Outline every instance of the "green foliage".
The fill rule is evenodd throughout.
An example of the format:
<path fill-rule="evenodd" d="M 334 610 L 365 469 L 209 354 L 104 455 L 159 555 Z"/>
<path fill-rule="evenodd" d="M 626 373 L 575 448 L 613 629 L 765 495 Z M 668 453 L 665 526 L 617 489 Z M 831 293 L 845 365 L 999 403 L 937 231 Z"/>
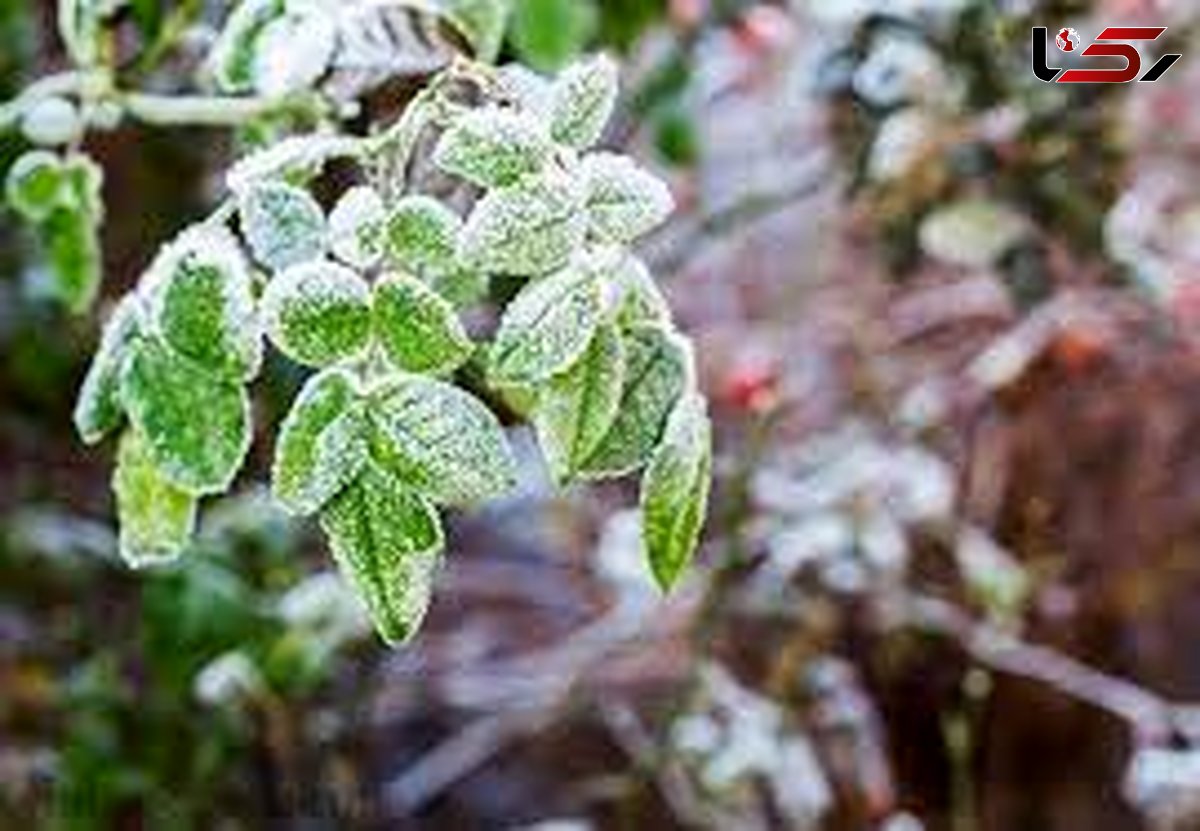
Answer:
<path fill-rule="evenodd" d="M 318 367 L 327 366 L 358 355 L 368 344 L 371 332 L 370 286 L 352 270 L 328 261 L 314 261 L 294 266 L 279 274 L 268 284 L 262 299 L 262 311 L 267 334 L 283 353 L 299 363 Z"/>
<path fill-rule="evenodd" d="M 113 480 L 113 486 L 120 523 L 120 554 L 127 563 L 135 568 L 168 562 L 179 556 L 189 543 L 195 525 L 197 498 L 192 494 L 176 486 L 162 475 L 152 459 L 144 439 L 134 430 L 128 430 L 121 438 Z"/>
<path fill-rule="evenodd" d="M 558 141 L 573 148 L 582 149 L 589 147 L 598 141 L 613 112 L 619 91 L 618 67 L 609 57 L 601 56 L 569 66 L 557 80 L 553 89 L 550 116 L 551 135 Z"/>
<path fill-rule="evenodd" d="M 698 395 L 688 393 L 682 397 L 669 418 L 661 443 L 656 450 L 644 477 L 641 498 L 645 543 L 650 564 L 656 579 L 664 591 L 673 585 L 695 550 L 706 512 L 711 476 L 711 429 L 704 402 Z"/>
<path fill-rule="evenodd" d="M 443 375 L 455 371 L 470 358 L 475 347 L 459 320 L 452 305 L 420 281 L 403 274 L 393 273 L 382 279 L 375 288 L 373 313 L 375 332 L 383 352 L 393 366 L 407 372 Z"/>
<path fill-rule="evenodd" d="M 646 234 L 662 223 L 670 214 L 674 207 L 673 199 L 666 185 L 626 157 L 607 153 L 598 153 L 587 157 L 581 166 L 587 192 L 587 208 L 591 233 L 599 240 L 618 243 L 628 243 Z"/>
<path fill-rule="evenodd" d="M 83 382 L 73 414 L 73 420 L 77 431 L 86 444 L 96 444 L 121 423 L 123 412 L 120 400 L 120 376 L 131 344 L 140 331 L 140 326 L 137 297 L 128 296 L 117 305 L 103 331 L 99 346 Z"/>
<path fill-rule="evenodd" d="M 550 158 L 553 147 L 544 125 L 531 115 L 495 107 L 466 112 L 443 134 L 434 152 L 433 161 L 444 171 L 484 187 L 496 187 L 513 184 L 523 177 L 541 171 Z"/>
<path fill-rule="evenodd" d="M 278 270 L 311 261 L 325 253 L 328 240 L 328 231 L 324 213 L 315 199 L 299 187 L 280 181 L 254 182 L 239 195 L 239 208 L 242 230 L 257 261 L 271 269 Z"/>
<path fill-rule="evenodd" d="M 581 54 L 596 29 L 599 15 L 594 0 L 516 0 L 509 38 L 521 61 L 541 71 L 556 71 Z"/>

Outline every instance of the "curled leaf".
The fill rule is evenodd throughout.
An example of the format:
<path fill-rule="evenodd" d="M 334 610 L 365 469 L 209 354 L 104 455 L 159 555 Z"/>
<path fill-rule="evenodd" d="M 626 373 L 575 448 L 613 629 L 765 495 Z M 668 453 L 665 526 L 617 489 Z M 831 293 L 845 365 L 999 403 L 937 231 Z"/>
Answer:
<path fill-rule="evenodd" d="M 119 522 L 119 553 L 126 563 L 135 568 L 167 563 L 177 558 L 189 544 L 195 525 L 197 501 L 195 496 L 173 484 L 158 471 L 143 438 L 134 430 L 127 430 L 121 438 L 112 482 Z"/>
<path fill-rule="evenodd" d="M 603 308 L 600 284 L 594 272 L 581 257 L 560 271 L 528 283 L 506 309 L 492 349 L 489 375 L 498 384 L 525 384 L 543 381 L 565 370 L 575 362 L 587 347 L 600 320 Z"/>
<path fill-rule="evenodd" d="M 285 355 L 300 363 L 313 366 L 325 366 L 356 355 L 366 347 L 370 339 L 371 323 L 370 288 L 355 272 L 329 261 L 317 261 L 292 267 L 277 275 L 267 287 L 262 299 L 264 324 L 271 339 Z"/>
<path fill-rule="evenodd" d="M 588 478 L 604 478 L 621 476 L 638 469 L 648 462 L 662 434 L 665 423 L 676 402 L 688 386 L 691 375 L 691 356 L 688 344 L 679 336 L 656 327 L 641 326 L 630 330 L 624 336 L 627 359 L 625 383 L 617 416 L 610 429 L 593 454 L 584 463 L 581 474 Z"/>
<path fill-rule="evenodd" d="M 626 372 L 625 349 L 616 327 L 610 324 L 598 328 L 583 356 L 566 372 L 550 380 L 538 396 L 532 419 L 555 481 L 563 483 L 571 480 L 608 433 L 616 418 L 620 407 Z"/>
<path fill-rule="evenodd" d="M 551 133 L 554 139 L 575 149 L 586 149 L 598 141 L 614 110 L 619 90 L 618 66 L 611 58 L 603 55 L 577 62 L 563 71 L 555 82 L 551 110 Z"/>
<path fill-rule="evenodd" d="M 160 343 L 152 340 L 140 340 L 132 345 L 129 357 L 122 369 L 120 383 L 121 402 L 133 425 L 145 439 L 149 454 L 162 474 L 178 487 L 196 495 L 219 493 L 228 489 L 243 461 L 251 440 L 249 400 L 242 387 L 215 377 Z"/>
<path fill-rule="evenodd" d="M 433 585 L 444 545 L 444 538 L 436 508 L 397 479 L 374 465 L 367 464 L 357 480 L 335 497 L 320 515 L 321 527 L 328 536 L 335 559 L 340 569 L 362 598 L 381 638 L 390 645 L 407 641 L 418 629 L 430 605 Z"/>
<path fill-rule="evenodd" d="M 459 251 L 463 265 L 489 273 L 503 273 L 521 276 L 544 274 L 562 267 L 583 242 L 586 232 L 582 189 L 564 175 L 552 174 L 516 185 L 492 191 L 477 203 L 461 236 Z"/>
<path fill-rule="evenodd" d="M 242 230 L 256 259 L 275 271 L 316 259 L 323 255 L 326 249 L 328 235 L 325 216 L 319 204 L 305 191 L 286 182 L 268 181 L 253 181 L 238 196 Z"/>
<path fill-rule="evenodd" d="M 327 370 L 312 377 L 301 390 L 282 426 L 276 447 L 272 472 L 272 486 L 275 497 L 283 506 L 296 515 L 308 515 L 316 512 L 358 476 L 367 460 L 366 425 L 354 380 L 342 370 Z"/>
<path fill-rule="evenodd" d="M 669 589 L 690 560 L 697 545 L 707 510 L 712 464 L 711 427 L 702 397 L 692 393 L 683 396 L 669 417 L 661 443 L 656 450 L 643 478 L 641 497 L 643 539 L 652 572 L 663 591 Z"/>
<path fill-rule="evenodd" d="M 455 386 L 422 376 L 402 376 L 385 382 L 372 393 L 369 411 L 374 425 L 372 447 L 375 458 L 390 472 L 434 501 L 443 504 L 469 504 L 497 496 L 510 488 L 515 480 L 515 460 L 498 421 L 483 403 Z"/>
<path fill-rule="evenodd" d="M 433 160 L 442 170 L 484 187 L 497 187 L 512 184 L 521 178 L 541 171 L 550 158 L 553 146 L 548 134 L 540 122 L 531 116 L 514 110 L 489 107 L 470 111 L 457 118 L 440 139 L 433 154 Z"/>
<path fill-rule="evenodd" d="M 373 306 L 375 335 L 389 360 L 398 369 L 410 372 L 440 375 L 452 372 L 464 363 L 473 352 L 474 346 L 452 306 L 422 282 L 405 274 L 390 274 L 376 286 Z"/>

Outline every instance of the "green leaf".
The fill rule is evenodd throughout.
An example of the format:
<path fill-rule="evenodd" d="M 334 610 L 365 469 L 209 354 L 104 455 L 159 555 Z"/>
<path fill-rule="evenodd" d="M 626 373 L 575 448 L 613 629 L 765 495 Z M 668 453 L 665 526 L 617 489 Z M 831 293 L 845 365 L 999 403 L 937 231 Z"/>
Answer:
<path fill-rule="evenodd" d="M 692 373 L 690 349 L 686 341 L 674 334 L 656 327 L 636 327 L 625 334 L 627 369 L 617 418 L 599 446 L 582 467 L 580 474 L 587 478 L 605 478 L 622 476 L 638 469 L 648 462 L 661 436 L 666 421 L 676 402 L 688 386 Z"/>
<path fill-rule="evenodd" d="M 83 382 L 73 413 L 73 421 L 77 431 L 84 443 L 90 445 L 96 444 L 109 432 L 119 425 L 123 416 L 119 395 L 120 375 L 132 341 L 138 336 L 140 326 L 136 295 L 131 294 L 119 301 L 103 330 L 99 346 Z"/>
<path fill-rule="evenodd" d="M 386 257 L 391 264 L 405 271 L 425 277 L 433 273 L 442 273 L 454 269 L 458 236 L 463 224 L 461 218 L 441 202 L 429 196 L 415 195 L 402 198 L 395 203 L 387 220 L 385 244 Z"/>
<path fill-rule="evenodd" d="M 195 496 L 177 487 L 163 476 L 156 467 L 144 440 L 136 430 L 126 430 L 120 441 L 112 483 L 119 522 L 119 549 L 121 557 L 132 567 L 139 568 L 166 563 L 176 559 L 189 544 L 195 525 L 197 501 Z"/>
<path fill-rule="evenodd" d="M 511 0 L 435 0 L 440 12 L 459 32 L 468 42 L 478 60 L 488 63 L 493 62 L 499 54 L 509 14 Z"/>
<path fill-rule="evenodd" d="M 600 282 L 595 271 L 581 258 L 559 271 L 531 282 L 514 298 L 505 311 L 491 353 L 489 376 L 497 384 L 525 384 L 543 381 L 565 370 L 578 360 L 592 338 L 603 312 L 603 301 Z"/>
<path fill-rule="evenodd" d="M 238 196 L 242 230 L 256 259 L 270 269 L 280 270 L 322 257 L 326 249 L 328 232 L 325 216 L 319 204 L 303 189 L 278 181 L 256 181 L 247 186 Z"/>
<path fill-rule="evenodd" d="M 329 216 L 330 246 L 334 255 L 347 264 L 358 269 L 367 269 L 376 265 L 382 255 L 386 217 L 386 210 L 382 198 L 376 190 L 369 186 L 356 186 L 347 191 L 336 204 Z"/>
<path fill-rule="evenodd" d="M 488 189 L 512 184 L 523 177 L 540 172 L 551 158 L 553 145 L 546 130 L 538 120 L 526 114 L 493 106 L 469 111 L 457 118 L 441 137 L 434 151 L 433 161 L 441 170 Z"/>
<path fill-rule="evenodd" d="M 587 206 L 591 233 L 600 240 L 618 243 L 629 243 L 649 232 L 665 221 L 674 208 L 674 200 L 667 185 L 626 157 L 608 153 L 597 153 L 587 157 L 582 161 L 581 170 L 588 191 Z"/>
<path fill-rule="evenodd" d="M 258 325 L 251 274 L 236 241 L 228 231 L 200 226 L 185 232 L 162 251 L 151 268 L 141 289 L 151 330 L 160 335 L 174 350 L 224 378 L 249 380 L 257 374 L 262 360 L 262 343 Z"/>
<path fill-rule="evenodd" d="M 369 463 L 358 479 L 338 495 L 322 513 L 320 521 L 339 567 L 361 596 L 382 639 L 391 645 L 406 642 L 418 630 L 431 602 L 433 586 L 444 546 L 444 538 L 436 508 L 393 476 Z"/>
<path fill-rule="evenodd" d="M 610 324 L 599 328 L 581 359 L 565 373 L 550 380 L 538 397 L 533 419 L 544 452 L 555 480 L 561 484 L 571 480 L 591 454 L 597 449 L 616 419 L 621 402 L 626 370 L 625 349 L 616 327 Z"/>
<path fill-rule="evenodd" d="M 316 261 L 292 267 L 277 275 L 268 285 L 262 299 L 262 312 L 266 329 L 271 339 L 285 355 L 300 363 L 313 366 L 326 366 L 356 355 L 369 345 L 371 330 L 370 287 L 357 273 L 329 261 Z"/>
<path fill-rule="evenodd" d="M 619 325 L 627 329 L 643 324 L 671 328 L 671 314 L 669 304 L 645 264 L 635 256 L 626 254 L 616 267 L 614 282 L 619 288 L 621 297 L 617 318 Z"/>
<path fill-rule="evenodd" d="M 39 228 L 39 236 L 43 244 L 52 281 L 51 288 L 53 296 L 72 312 L 78 314 L 90 308 L 98 293 L 102 280 L 102 260 L 98 228 L 94 217 L 78 209 L 57 208 Z"/>
<path fill-rule="evenodd" d="M 556 173 L 514 186 L 493 190 L 477 203 L 461 236 L 459 252 L 464 266 L 489 273 L 504 273 L 520 276 L 544 274 L 562 267 L 582 245 L 586 232 L 582 189 L 565 176 Z"/>
<path fill-rule="evenodd" d="M 619 91 L 618 67 L 611 58 L 602 55 L 578 62 L 564 70 L 555 83 L 551 108 L 551 133 L 554 139 L 566 145 L 581 150 L 591 146 L 599 140 L 614 110 Z"/>
<path fill-rule="evenodd" d="M 8 205 L 25 219 L 31 222 L 44 222 L 60 205 L 65 183 L 64 161 L 58 156 L 46 150 L 33 150 L 23 154 L 13 164 L 6 175 L 5 194 Z"/>
<path fill-rule="evenodd" d="M 363 468 L 368 454 L 366 423 L 354 378 L 344 371 L 332 369 L 316 374 L 304 386 L 283 423 L 276 447 L 272 472 L 272 485 L 275 498 L 290 512 L 301 516 L 315 513 L 354 480 Z"/>
<path fill-rule="evenodd" d="M 508 490 L 515 481 L 516 463 L 500 425 L 493 414 L 476 398 L 452 385 L 422 376 L 401 376 L 385 382 L 372 393 L 371 417 L 374 425 L 372 447 L 376 459 L 399 478 L 436 502 L 456 505 L 473 503 L 497 496 Z"/>
<path fill-rule="evenodd" d="M 595 31 L 598 18 L 596 3 L 592 0 L 516 0 L 509 38 L 522 62 L 536 69 L 551 72 L 558 70 L 580 54 Z"/>
<path fill-rule="evenodd" d="M 373 306 L 374 333 L 389 360 L 397 369 L 417 373 L 443 375 L 454 371 L 471 356 L 474 346 L 452 306 L 422 282 L 403 274 L 391 274 L 376 285 Z"/>
<path fill-rule="evenodd" d="M 102 0 L 59 0 L 58 5 L 57 18 L 59 33 L 68 54 L 76 65 L 83 67 L 89 67 L 95 64 L 99 56 L 101 22 L 107 8 L 116 5 Z"/>
<path fill-rule="evenodd" d="M 285 13 L 285 0 L 243 0 L 235 6 L 212 49 L 209 59 L 209 65 L 219 88 L 227 93 L 247 93 L 253 91 L 254 73 L 259 41 L 264 30 L 271 21 Z"/>
<path fill-rule="evenodd" d="M 197 495 L 219 493 L 228 489 L 242 464 L 251 441 L 249 400 L 242 387 L 215 377 L 159 342 L 139 339 L 132 347 L 129 358 L 122 369 L 120 383 L 121 402 L 132 423 L 146 440 L 149 452 L 159 470 L 175 485 Z"/>
<path fill-rule="evenodd" d="M 464 268 L 456 268 L 449 271 L 430 274 L 425 280 L 432 290 L 456 308 L 461 309 L 478 302 L 486 296 L 490 285 L 488 276 L 481 271 Z"/>
<path fill-rule="evenodd" d="M 683 396 L 669 418 L 661 444 L 656 450 L 643 478 L 641 496 L 643 540 L 651 568 L 663 591 L 670 589 L 693 555 L 706 517 L 712 465 L 711 428 L 704 401 L 699 395 L 692 393 Z"/>

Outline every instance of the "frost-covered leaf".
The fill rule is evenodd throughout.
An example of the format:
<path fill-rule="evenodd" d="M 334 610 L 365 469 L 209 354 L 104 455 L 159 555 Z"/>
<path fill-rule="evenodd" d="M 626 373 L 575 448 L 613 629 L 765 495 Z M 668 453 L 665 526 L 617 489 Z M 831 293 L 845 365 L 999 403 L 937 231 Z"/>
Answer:
<path fill-rule="evenodd" d="M 552 105 L 553 86 L 550 80 L 521 63 L 509 63 L 499 68 L 496 73 L 501 89 L 506 97 L 516 102 L 522 111 L 541 119 L 547 118 Z"/>
<path fill-rule="evenodd" d="M 528 283 L 505 310 L 490 356 L 489 377 L 499 384 L 525 384 L 543 381 L 565 370 L 578 360 L 592 338 L 603 312 L 602 288 L 597 274 L 583 258 L 578 258 L 562 270 Z"/>
<path fill-rule="evenodd" d="M 625 255 L 616 266 L 614 281 L 620 292 L 621 297 L 617 319 L 622 328 L 630 328 L 643 324 L 655 325 L 669 328 L 671 324 L 671 312 L 667 301 L 645 264 L 635 256 Z"/>
<path fill-rule="evenodd" d="M 78 433 L 85 444 L 96 444 L 109 432 L 119 425 L 123 415 L 119 395 L 119 388 L 121 369 L 128 354 L 130 344 L 138 334 L 140 326 L 136 295 L 128 295 L 118 303 L 103 330 L 98 348 L 80 390 L 73 414 L 73 421 Z"/>
<path fill-rule="evenodd" d="M 450 63 L 456 51 L 449 38 L 443 37 L 431 17 L 414 6 L 423 0 L 413 0 L 404 4 L 362 3 L 340 8 L 336 17 L 339 43 L 332 64 L 330 75 L 321 88 L 337 101 L 356 101 L 380 86 L 401 79 L 426 79 Z"/>
<path fill-rule="evenodd" d="M 478 399 L 450 384 L 420 376 L 401 376 L 385 382 L 373 392 L 370 413 L 374 427 L 372 445 L 376 459 L 391 472 L 436 502 L 447 504 L 469 504 L 497 496 L 510 488 L 515 480 L 515 459 L 496 418 Z"/>
<path fill-rule="evenodd" d="M 561 267 L 582 245 L 586 232 L 582 189 L 562 174 L 541 177 L 521 184 L 492 191 L 477 203 L 461 235 L 459 252 L 463 265 L 490 273 L 505 273 L 520 276 L 544 274 Z"/>
<path fill-rule="evenodd" d="M 603 241 L 622 243 L 632 242 L 661 224 L 670 214 L 674 207 L 673 197 L 666 184 L 627 157 L 608 153 L 598 153 L 587 156 L 580 166 L 588 193 L 587 208 L 591 233 Z"/>
<path fill-rule="evenodd" d="M 282 179 L 305 182 L 318 175 L 327 161 L 334 158 L 356 156 L 361 148 L 361 142 L 356 138 L 349 136 L 314 134 L 288 137 L 268 147 L 249 154 L 238 160 L 228 172 L 226 178 L 227 185 L 234 192 L 243 192 L 252 184 L 270 179 Z"/>
<path fill-rule="evenodd" d="M 353 187 L 344 194 L 332 210 L 329 217 L 330 248 L 335 256 L 352 267 L 366 270 L 377 264 L 382 253 L 387 212 L 382 198 L 374 188 L 365 185 Z"/>
<path fill-rule="evenodd" d="M 586 149 L 599 140 L 614 110 L 619 90 L 618 66 L 611 58 L 601 55 L 572 65 L 562 72 L 555 83 L 551 111 L 551 132 L 554 139 L 575 149 Z"/>
<path fill-rule="evenodd" d="M 313 366 L 325 366 L 358 354 L 369 343 L 371 324 L 370 287 L 357 273 L 340 265 L 326 261 L 317 261 L 294 266 L 277 275 L 268 285 L 262 299 L 262 311 L 265 328 L 271 339 L 285 355 L 300 363 Z"/>
<path fill-rule="evenodd" d="M 357 480 L 339 494 L 322 513 L 320 521 L 340 570 L 359 593 L 381 638 L 389 644 L 398 644 L 410 639 L 418 629 L 430 604 L 433 586 L 444 546 L 444 537 L 436 510 L 429 502 L 383 470 L 368 463 Z"/>
<path fill-rule="evenodd" d="M 255 90 L 264 96 L 276 97 L 306 89 L 315 83 L 327 70 L 337 42 L 337 29 L 332 15 L 315 4 L 292 4 L 284 15 L 273 18 L 263 27 L 255 42 L 251 73 Z"/>
<path fill-rule="evenodd" d="M 442 135 L 434 151 L 433 161 L 444 171 L 484 187 L 498 187 L 512 184 L 524 177 L 541 171 L 551 157 L 553 145 L 542 123 L 532 116 L 510 109 L 488 107 L 469 111 L 458 118 Z"/>
<path fill-rule="evenodd" d="M 307 515 L 316 512 L 358 476 L 366 461 L 368 449 L 365 417 L 354 380 L 344 371 L 334 369 L 325 371 L 309 379 L 297 397 L 281 428 L 275 451 L 272 473 L 272 487 L 275 498 L 295 515 Z"/>
<path fill-rule="evenodd" d="M 115 9 L 117 5 L 109 0 L 59 0 L 57 14 L 58 29 L 68 55 L 78 66 L 87 67 L 94 65 L 99 57 L 100 36 L 103 19 Z"/>
<path fill-rule="evenodd" d="M 33 150 L 23 154 L 13 164 L 6 175 L 5 194 L 8 205 L 25 219 L 32 222 L 43 222 L 60 205 L 65 183 L 64 161 L 53 153 L 43 150 Z"/>
<path fill-rule="evenodd" d="M 382 280 L 375 288 L 373 307 L 374 334 L 390 362 L 397 368 L 408 372 L 441 375 L 454 371 L 470 357 L 474 347 L 452 306 L 421 281 L 407 275 L 394 273 Z"/>
<path fill-rule="evenodd" d="M 511 0 L 433 0 L 439 11 L 459 32 L 467 41 L 474 53 L 475 58 L 484 62 L 493 62 L 499 53 L 505 31 Z"/>
<path fill-rule="evenodd" d="M 670 416 L 662 439 L 644 475 L 641 496 L 643 541 L 652 571 L 662 590 L 669 590 L 692 557 L 706 516 L 712 464 L 711 427 L 703 399 L 694 392 L 682 397 Z"/>
<path fill-rule="evenodd" d="M 138 568 L 170 562 L 178 557 L 189 544 L 195 525 L 197 498 L 168 481 L 158 470 L 144 440 L 137 431 L 131 429 L 122 434 L 112 481 L 119 523 L 119 549 L 121 557 L 132 567 Z"/>
<path fill-rule="evenodd" d="M 316 259 L 325 253 L 328 233 L 325 216 L 320 206 L 312 196 L 302 189 L 283 182 L 271 181 L 255 181 L 239 194 L 239 207 L 242 230 L 256 259 L 271 269 L 278 270 Z"/>
<path fill-rule="evenodd" d="M 657 327 L 636 327 L 625 334 L 626 368 L 625 382 L 617 417 L 599 446 L 582 467 L 581 474 L 589 479 L 621 476 L 642 467 L 650 458 L 661 436 L 667 418 L 676 402 L 686 389 L 692 373 L 690 347 L 681 337 Z"/>
<path fill-rule="evenodd" d="M 387 220 L 385 246 L 388 262 L 405 271 L 425 277 L 435 273 L 444 273 L 454 268 L 458 235 L 463 223 L 460 217 L 440 201 L 422 194 L 403 197 L 393 205 Z"/>
<path fill-rule="evenodd" d="M 490 285 L 488 275 L 478 270 L 457 267 L 445 272 L 433 272 L 423 279 L 432 290 L 456 308 L 460 309 L 472 305 L 486 296 Z"/>
<path fill-rule="evenodd" d="M 120 383 L 121 402 L 132 423 L 146 440 L 148 451 L 158 469 L 177 486 L 198 495 L 227 491 L 243 461 L 251 440 L 249 400 L 242 386 L 219 379 L 156 341 L 140 340 L 131 345 L 131 354 L 122 369 Z"/>
<path fill-rule="evenodd" d="M 210 68 L 219 88 L 228 93 L 246 93 L 252 91 L 254 86 L 254 71 L 259 41 L 268 24 L 285 13 L 285 0 L 243 0 L 235 6 L 212 49 L 209 59 Z"/>
<path fill-rule="evenodd" d="M 141 288 L 150 329 L 161 336 L 173 349 L 218 375 L 232 379 L 251 379 L 261 366 L 262 344 L 256 313 L 251 274 L 239 247 L 229 231 L 200 226 L 184 232 L 162 251 L 151 268 Z"/>
<path fill-rule="evenodd" d="M 625 349 L 616 327 L 610 324 L 598 328 L 585 353 L 569 370 L 546 384 L 538 397 L 533 419 L 544 452 L 555 480 L 563 484 L 571 479 L 604 438 L 615 421 L 621 401 L 626 371 Z"/>

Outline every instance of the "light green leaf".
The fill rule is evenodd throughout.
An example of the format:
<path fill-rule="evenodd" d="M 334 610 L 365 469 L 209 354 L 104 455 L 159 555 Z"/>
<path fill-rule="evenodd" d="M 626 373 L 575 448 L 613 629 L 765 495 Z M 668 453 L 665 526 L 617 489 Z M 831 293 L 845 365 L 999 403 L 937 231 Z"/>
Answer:
<path fill-rule="evenodd" d="M 287 183 L 275 181 L 256 181 L 245 188 L 238 197 L 242 231 L 256 259 L 274 271 L 320 258 L 326 250 L 328 231 L 324 214 L 319 204 L 305 191 Z"/>
<path fill-rule="evenodd" d="M 138 335 L 140 326 L 136 295 L 131 294 L 120 300 L 103 330 L 99 346 L 83 382 L 73 413 L 73 421 L 77 431 L 86 445 L 97 444 L 108 432 L 119 426 L 123 415 L 119 395 L 120 374 L 131 343 Z"/>
<path fill-rule="evenodd" d="M 331 250 L 336 257 L 354 268 L 367 269 L 377 265 L 383 250 L 386 210 L 382 198 L 376 190 L 369 186 L 356 186 L 347 191 L 336 204 L 329 216 L 330 242 Z"/>
<path fill-rule="evenodd" d="M 226 229 L 211 229 L 199 226 L 183 233 L 162 251 L 148 273 L 140 290 L 145 302 L 149 327 L 178 352 L 221 377 L 248 380 L 256 375 L 261 365 L 262 347 L 249 268 L 233 236 Z"/>
<path fill-rule="evenodd" d="M 255 65 L 259 40 L 264 30 L 271 21 L 285 13 L 285 0 L 243 0 L 234 7 L 209 55 L 209 65 L 219 88 L 223 91 L 231 93 L 247 93 L 253 90 Z"/>
<path fill-rule="evenodd" d="M 97 218 L 79 209 L 59 207 L 39 227 L 38 231 L 46 254 L 47 262 L 52 279 L 51 286 L 52 295 L 70 311 L 79 314 L 90 308 L 98 293 L 102 280 L 102 259 Z"/>
<path fill-rule="evenodd" d="M 139 340 L 131 346 L 130 355 L 121 372 L 120 386 L 121 402 L 132 423 L 146 440 L 148 450 L 157 468 L 175 485 L 196 495 L 219 493 L 228 489 L 242 464 L 251 441 L 249 399 L 241 386 L 217 378 L 157 341 Z"/>
<path fill-rule="evenodd" d="M 661 444 L 656 450 L 643 478 L 641 497 L 643 540 L 651 568 L 663 591 L 670 589 L 693 555 L 706 517 L 712 466 L 711 427 L 703 399 L 692 392 L 682 397 L 668 420 Z"/>
<path fill-rule="evenodd" d="M 644 324 L 671 328 L 671 314 L 668 302 L 644 263 L 633 255 L 624 255 L 617 264 L 613 281 L 620 291 L 620 301 L 617 318 L 620 325 L 627 329 Z"/>
<path fill-rule="evenodd" d="M 78 67 L 92 67 L 98 60 L 101 28 L 103 18 L 121 4 L 105 0 L 59 0 L 57 14 L 58 29 L 68 55 Z"/>
<path fill-rule="evenodd" d="M 381 638 L 389 644 L 399 644 L 411 638 L 419 628 L 431 602 L 433 586 L 444 546 L 444 538 L 436 508 L 393 476 L 369 463 L 358 479 L 338 495 L 322 513 L 320 521 L 339 567 L 361 596 Z"/>
<path fill-rule="evenodd" d="M 349 374 L 340 370 L 327 370 L 309 379 L 296 399 L 281 428 L 275 452 L 272 474 L 272 486 L 275 497 L 290 512 L 301 516 L 314 513 L 339 493 L 357 477 L 368 459 L 367 426 L 355 382 Z"/>
<path fill-rule="evenodd" d="M 477 203 L 461 236 L 459 251 L 464 266 L 489 273 L 503 273 L 521 276 L 544 274 L 562 267 L 582 245 L 586 232 L 582 189 L 564 175 L 556 173 L 514 186 L 493 190 Z"/>
<path fill-rule="evenodd" d="M 403 274 L 395 273 L 388 276 L 376 285 L 373 306 L 374 333 L 390 362 L 398 369 L 416 373 L 442 375 L 452 372 L 463 364 L 473 352 L 474 346 L 452 306 L 421 281 Z"/>
<path fill-rule="evenodd" d="M 387 220 L 385 246 L 385 252 L 389 263 L 403 270 L 427 278 L 430 274 L 447 272 L 455 267 L 456 249 L 459 232 L 463 224 L 461 218 L 441 202 L 427 195 L 405 196 L 395 203 Z"/>
<path fill-rule="evenodd" d="M 573 64 L 563 71 L 555 83 L 551 111 L 551 133 L 554 139 L 575 149 L 586 149 L 598 141 L 613 113 L 619 92 L 619 76 L 617 64 L 609 57 L 602 55 Z"/>
<path fill-rule="evenodd" d="M 43 222 L 60 206 L 65 184 L 64 161 L 58 156 L 46 150 L 33 150 L 23 154 L 13 164 L 6 175 L 5 194 L 8 205 L 25 219 L 32 222 Z"/>
<path fill-rule="evenodd" d="M 292 267 L 277 275 L 268 285 L 262 299 L 262 311 L 265 327 L 271 339 L 285 355 L 300 363 L 313 366 L 326 366 L 359 354 L 369 343 L 371 328 L 370 287 L 357 273 L 329 261 L 316 261 Z"/>
<path fill-rule="evenodd" d="M 376 459 L 393 474 L 436 502 L 444 504 L 468 504 L 499 496 L 515 483 L 515 460 L 496 417 L 476 398 L 452 385 L 422 376 L 400 376 L 385 382 L 371 394 L 372 402 L 369 411 L 374 425 L 372 447 Z"/>
<path fill-rule="evenodd" d="M 674 200 L 667 185 L 627 157 L 608 153 L 598 153 L 587 156 L 581 164 L 581 172 L 588 192 L 587 205 L 591 233 L 603 242 L 630 243 L 658 226 L 670 215 L 674 207 Z"/>
<path fill-rule="evenodd" d="M 488 276 L 481 271 L 464 268 L 456 268 L 449 271 L 432 273 L 423 279 L 431 289 L 457 309 L 465 308 L 481 300 L 487 295 L 490 285 Z"/>
<path fill-rule="evenodd" d="M 555 480 L 561 484 L 570 481 L 586 460 L 598 447 L 614 423 L 621 403 L 626 371 L 625 349 L 616 327 L 610 324 L 599 328 L 581 359 L 565 373 L 552 379 L 539 394 L 533 416 L 540 442 Z"/>
<path fill-rule="evenodd" d="M 598 18 L 595 0 L 517 0 L 510 31 L 510 40 L 522 62 L 542 71 L 556 71 L 580 54 L 595 30 Z"/>
<path fill-rule="evenodd" d="M 440 138 L 433 155 L 434 163 L 444 171 L 481 186 L 490 188 L 513 184 L 523 177 L 540 172 L 551 157 L 553 145 L 543 125 L 533 117 L 516 111 L 493 106 L 469 111 L 456 119 Z"/>
<path fill-rule="evenodd" d="M 692 372 L 690 349 L 686 341 L 674 334 L 656 327 L 636 327 L 625 334 L 627 369 L 617 418 L 597 449 L 584 464 L 580 474 L 587 478 L 605 478 L 622 476 L 638 469 L 648 462 L 661 436 L 667 418 L 675 404 L 689 384 Z"/>
<path fill-rule="evenodd" d="M 576 361 L 587 347 L 601 319 L 603 308 L 601 285 L 594 270 L 581 257 L 557 273 L 529 282 L 505 310 L 490 356 L 489 377 L 496 383 L 503 385 L 537 383 L 564 371 Z"/>
<path fill-rule="evenodd" d="M 171 562 L 179 556 L 189 544 L 195 525 L 197 498 L 174 485 L 158 471 L 143 438 L 132 428 L 121 436 L 112 483 L 119 522 L 119 552 L 126 563 L 135 568 L 139 568 Z"/>

